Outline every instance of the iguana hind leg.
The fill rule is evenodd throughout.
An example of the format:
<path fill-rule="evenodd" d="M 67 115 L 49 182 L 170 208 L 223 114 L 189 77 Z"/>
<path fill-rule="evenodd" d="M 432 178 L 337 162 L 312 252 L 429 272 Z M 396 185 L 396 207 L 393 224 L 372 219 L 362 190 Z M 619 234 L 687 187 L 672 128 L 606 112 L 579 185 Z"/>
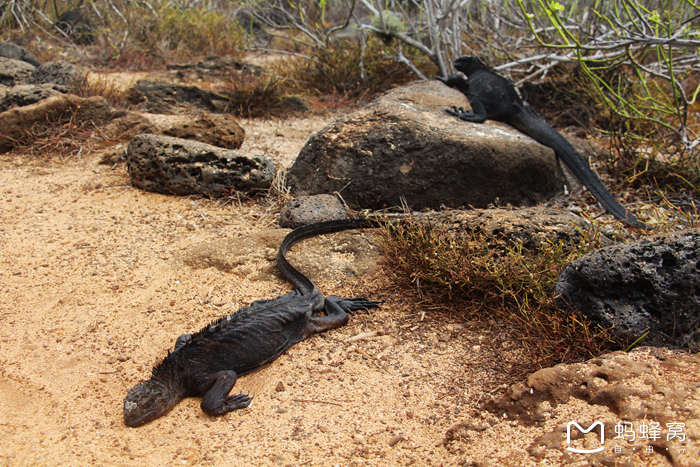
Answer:
<path fill-rule="evenodd" d="M 339 306 L 344 312 L 349 313 L 360 310 L 368 310 L 372 308 L 379 308 L 382 301 L 377 301 L 369 300 L 363 297 L 348 298 L 328 297 L 326 300 L 326 307 L 328 307 L 328 301 L 332 300 L 333 305 Z"/>
<path fill-rule="evenodd" d="M 325 306 L 326 316 L 312 316 L 308 318 L 307 325 L 307 332 L 310 334 L 337 328 L 346 324 L 349 319 L 349 313 L 363 309 L 366 310 L 373 308 L 378 308 L 381 302 L 369 300 L 363 297 L 350 298 L 330 297 L 325 298 Z"/>

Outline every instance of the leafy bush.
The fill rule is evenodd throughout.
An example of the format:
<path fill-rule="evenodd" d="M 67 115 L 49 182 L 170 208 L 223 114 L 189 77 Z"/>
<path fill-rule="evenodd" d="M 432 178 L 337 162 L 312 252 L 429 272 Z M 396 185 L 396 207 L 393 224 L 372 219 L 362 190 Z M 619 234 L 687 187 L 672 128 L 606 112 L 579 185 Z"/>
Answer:
<path fill-rule="evenodd" d="M 700 138 L 695 129 L 699 123 L 693 109 L 700 91 L 695 69 L 700 63 L 696 50 L 700 43 L 700 32 L 691 26 L 700 8 L 691 2 L 629 0 L 595 3 L 591 12 L 577 4 L 562 5 L 558 2 L 527 4 L 521 0 L 516 0 L 537 49 L 549 52 L 538 57 L 540 69 L 548 69 L 561 60 L 576 61 L 579 73 L 586 81 L 588 94 L 596 98 L 615 123 L 610 127 L 602 127 L 612 134 L 615 148 L 623 163 L 640 177 L 647 176 L 647 182 L 667 182 L 672 188 L 697 189 L 700 185 Z"/>

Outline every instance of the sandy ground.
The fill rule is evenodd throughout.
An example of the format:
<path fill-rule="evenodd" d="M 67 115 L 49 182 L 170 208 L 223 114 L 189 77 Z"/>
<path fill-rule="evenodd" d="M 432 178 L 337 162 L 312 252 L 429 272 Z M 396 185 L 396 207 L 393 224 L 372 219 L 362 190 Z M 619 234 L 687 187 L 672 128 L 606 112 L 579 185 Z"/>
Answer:
<path fill-rule="evenodd" d="M 0 465 L 158 465 L 274 466 L 513 465 L 587 465 L 588 461 L 553 450 L 538 459 L 526 452 L 536 438 L 574 415 L 615 418 L 606 408 L 578 402 L 558 408 L 548 426 L 529 428 L 479 410 L 480 403 L 505 390 L 512 374 L 503 357 L 513 346 L 461 317 L 422 305 L 417 297 L 398 292 L 380 266 L 368 274 L 346 274 L 344 264 L 353 262 L 352 254 L 329 254 L 313 261 L 305 257 L 302 243 L 290 257 L 293 264 L 321 263 L 323 272 L 312 276 L 326 295 L 364 296 L 385 301 L 381 310 L 356 314 L 346 327 L 309 338 L 263 369 L 240 378 L 233 392 L 251 392 L 255 397 L 250 407 L 215 419 L 202 413 L 198 399 L 186 399 L 167 415 L 141 428 L 129 428 L 123 424 L 122 400 L 129 388 L 148 377 L 153 365 L 167 354 L 180 334 L 198 330 L 212 320 L 258 299 L 273 298 L 289 290 L 289 285 L 274 272 L 275 248 L 258 242 L 260 234 L 276 228 L 276 215 L 281 205 L 264 199 L 224 203 L 198 198 L 180 198 L 142 192 L 131 186 L 124 166 L 99 166 L 100 154 L 83 154 L 77 159 L 44 162 L 8 155 L 0 161 L 0 367 Z M 247 135 L 245 150 L 266 152 L 277 163 L 288 166 L 308 136 L 328 123 L 328 119 L 317 117 L 279 122 L 242 120 Z M 255 252 L 230 271 L 189 266 L 182 259 L 197 247 L 226 239 L 249 241 Z M 447 438 L 448 429 L 465 420 L 491 424 L 459 439 Z M 654 453 L 619 458 L 631 465 L 672 465 L 665 455 Z M 693 465 L 686 455 L 680 465 Z M 372 333 L 359 341 L 351 338 Z"/>

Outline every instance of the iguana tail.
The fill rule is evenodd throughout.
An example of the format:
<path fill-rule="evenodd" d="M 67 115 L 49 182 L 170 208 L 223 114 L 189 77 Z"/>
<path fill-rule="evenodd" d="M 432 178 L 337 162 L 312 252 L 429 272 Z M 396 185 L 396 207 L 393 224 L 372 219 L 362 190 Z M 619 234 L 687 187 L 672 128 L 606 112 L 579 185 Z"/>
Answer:
<path fill-rule="evenodd" d="M 305 239 L 325 234 L 355 229 L 377 227 L 381 226 L 378 222 L 367 219 L 350 219 L 346 220 L 329 221 L 311 224 L 304 226 L 295 229 L 286 236 L 281 244 L 277 258 L 277 263 L 279 268 L 282 272 L 301 294 L 309 296 L 320 292 L 315 283 L 291 265 L 286 258 L 287 251 L 295 244 Z"/>
<path fill-rule="evenodd" d="M 509 123 L 525 134 L 531 137 L 540 143 L 554 150 L 556 154 L 604 207 L 617 218 L 631 226 L 643 228 L 649 228 L 641 222 L 618 202 L 582 157 L 562 135 L 540 118 L 534 110 L 526 104 L 526 111 L 519 113 L 518 117 Z"/>

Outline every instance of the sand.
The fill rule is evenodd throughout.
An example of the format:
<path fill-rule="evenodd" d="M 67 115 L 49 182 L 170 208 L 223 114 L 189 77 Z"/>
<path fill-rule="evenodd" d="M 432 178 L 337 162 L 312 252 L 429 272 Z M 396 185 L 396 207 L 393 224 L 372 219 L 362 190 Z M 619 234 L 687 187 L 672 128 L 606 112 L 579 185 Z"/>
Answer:
<path fill-rule="evenodd" d="M 558 408 L 548 426 L 526 427 L 481 410 L 481 403 L 504 392 L 514 379 L 503 355 L 518 349 L 478 323 L 423 303 L 418 295 L 397 289 L 383 265 L 372 232 L 360 233 L 376 251 L 377 267 L 362 274 L 352 272 L 353 254 L 323 253 L 315 260 L 306 258 L 302 243 L 290 257 L 294 264 L 317 261 L 324 267 L 312 277 L 326 295 L 363 296 L 385 301 L 381 310 L 353 315 L 348 326 L 308 338 L 260 370 L 240 378 L 233 391 L 255 395 L 251 407 L 214 418 L 203 414 L 196 398 L 185 399 L 167 415 L 138 429 L 123 425 L 122 400 L 129 388 L 150 376 L 151 367 L 168 353 L 179 334 L 196 331 L 214 319 L 259 299 L 273 298 L 291 289 L 274 268 L 275 247 L 254 243 L 255 252 L 231 270 L 191 267 L 181 259 L 198 246 L 227 239 L 250 239 L 275 229 L 281 200 L 263 198 L 225 202 L 193 197 L 176 197 L 143 192 L 131 186 L 124 164 L 101 166 L 99 150 L 61 159 L 5 155 L 0 162 L 0 393 L 1 465 L 139 465 L 285 466 L 504 465 L 586 465 L 587 461 L 554 449 L 538 460 L 526 452 L 538 436 L 566 423 L 571 414 L 615 419 L 607 408 L 576 401 Z M 245 150 L 264 152 L 277 163 L 288 168 L 306 139 L 333 118 L 316 116 L 284 121 L 242 120 L 247 136 Z M 645 457 L 634 453 L 617 459 L 637 465 L 672 465 L 667 457 L 655 451 Z M 467 438 L 447 436 L 451 427 L 466 421 L 477 427 Z M 680 465 L 692 465 L 692 457 L 684 456 Z"/>

